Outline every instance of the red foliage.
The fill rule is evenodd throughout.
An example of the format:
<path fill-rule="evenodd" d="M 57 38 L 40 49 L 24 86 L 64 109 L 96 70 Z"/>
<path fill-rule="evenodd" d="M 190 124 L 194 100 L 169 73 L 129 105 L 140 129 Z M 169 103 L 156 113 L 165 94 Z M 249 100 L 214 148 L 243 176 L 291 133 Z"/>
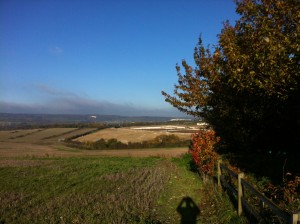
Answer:
<path fill-rule="evenodd" d="M 214 148 L 215 144 L 219 142 L 220 138 L 216 136 L 214 131 L 212 130 L 200 130 L 199 132 L 192 135 L 192 144 L 190 150 L 190 152 L 192 155 L 194 163 L 196 164 L 199 170 L 202 174 L 212 174 L 215 165 L 218 157 L 216 151 L 215 153 Z"/>

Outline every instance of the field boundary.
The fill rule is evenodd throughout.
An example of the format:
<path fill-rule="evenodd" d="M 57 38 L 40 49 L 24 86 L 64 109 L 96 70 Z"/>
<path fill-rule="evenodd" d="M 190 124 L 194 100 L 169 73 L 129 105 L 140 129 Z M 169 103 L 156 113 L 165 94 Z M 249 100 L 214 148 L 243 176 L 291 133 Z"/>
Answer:
<path fill-rule="evenodd" d="M 253 194 L 258 198 L 262 209 L 266 208 L 266 207 L 270 209 L 272 213 L 287 223 L 296 224 L 300 222 L 300 211 L 295 213 L 291 213 L 281 209 L 250 184 L 244 180 L 244 173 L 236 173 L 228 168 L 228 167 L 222 164 L 221 160 L 218 161 L 217 170 L 218 170 L 217 175 L 217 183 L 219 188 L 225 188 L 227 192 L 231 193 L 234 197 L 237 202 L 237 208 L 239 216 L 246 212 L 256 219 L 259 223 L 263 223 L 263 218 L 245 198 L 245 189 L 249 190 Z M 225 173 L 232 177 L 236 180 L 235 184 L 229 183 L 232 181 L 227 181 L 223 173 Z M 235 187 L 236 184 L 237 190 Z"/>
<path fill-rule="evenodd" d="M 12 137 L 8 138 L 8 140 L 12 140 L 28 136 L 35 134 L 39 132 L 43 131 L 43 129 L 38 129 L 36 130 L 31 132 L 25 133 L 27 134 L 22 134 Z"/>

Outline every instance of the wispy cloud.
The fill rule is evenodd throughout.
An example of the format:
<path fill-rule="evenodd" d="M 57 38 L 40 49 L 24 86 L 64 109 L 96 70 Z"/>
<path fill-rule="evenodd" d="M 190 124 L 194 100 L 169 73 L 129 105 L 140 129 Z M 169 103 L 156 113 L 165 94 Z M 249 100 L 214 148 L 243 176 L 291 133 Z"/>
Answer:
<path fill-rule="evenodd" d="M 172 108 L 147 108 L 137 105 L 130 103 L 118 103 L 102 100 L 95 100 L 88 97 L 64 90 L 59 89 L 43 84 L 39 84 L 35 86 L 38 95 L 39 94 L 44 95 L 44 101 L 42 102 L 27 104 L 0 101 L 0 112 L 9 113 L 31 113 L 54 114 L 93 114 L 133 116 L 183 116 L 185 115 Z"/>
<path fill-rule="evenodd" d="M 76 101 L 68 99 L 59 99 L 61 100 L 51 101 L 46 104 L 36 103 L 29 104 L 25 104 L 10 102 L 0 101 L 0 113 L 20 113 L 43 114 L 95 114 L 110 115 L 133 116 L 158 116 L 175 117 L 186 116 L 179 112 L 174 109 L 158 109 L 140 108 L 140 107 L 123 104 L 117 104 L 109 102 L 101 101 L 96 101 L 86 100 Z"/>
<path fill-rule="evenodd" d="M 63 53 L 63 49 L 61 47 L 55 46 L 54 47 L 50 47 L 49 50 L 50 53 L 55 55 L 59 55 Z"/>
<path fill-rule="evenodd" d="M 45 84 L 39 83 L 34 86 L 39 93 L 46 94 L 50 96 L 63 97 L 75 97 L 73 98 L 79 97 L 78 95 L 72 92 L 60 89 L 55 88 Z"/>

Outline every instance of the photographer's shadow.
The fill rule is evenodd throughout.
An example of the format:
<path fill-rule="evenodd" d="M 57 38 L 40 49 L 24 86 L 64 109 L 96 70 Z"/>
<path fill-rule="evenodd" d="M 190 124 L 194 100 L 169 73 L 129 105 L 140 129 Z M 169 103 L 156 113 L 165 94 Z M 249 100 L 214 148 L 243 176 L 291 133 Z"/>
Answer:
<path fill-rule="evenodd" d="M 179 204 L 177 208 L 177 212 L 181 215 L 181 224 L 196 224 L 197 220 L 197 216 L 201 215 L 200 214 L 200 210 L 193 200 L 189 197 L 184 197 Z"/>

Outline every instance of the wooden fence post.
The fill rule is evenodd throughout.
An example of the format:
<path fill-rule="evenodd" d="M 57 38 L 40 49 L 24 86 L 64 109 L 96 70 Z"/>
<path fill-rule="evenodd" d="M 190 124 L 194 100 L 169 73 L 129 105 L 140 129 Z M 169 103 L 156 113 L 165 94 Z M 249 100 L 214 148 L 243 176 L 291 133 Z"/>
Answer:
<path fill-rule="evenodd" d="M 221 180 L 220 179 L 222 174 L 221 173 L 221 166 L 220 168 L 222 160 L 218 160 L 217 171 L 217 175 L 218 187 L 221 188 Z"/>
<path fill-rule="evenodd" d="M 241 179 L 244 177 L 244 173 L 239 173 L 238 176 L 238 215 L 240 216 L 242 213 L 242 203 L 243 191 Z"/>
<path fill-rule="evenodd" d="M 244 173 L 239 173 L 237 174 L 224 165 L 221 165 L 221 161 L 218 161 L 218 184 L 224 185 L 226 189 L 227 189 L 233 193 L 234 197 L 237 197 L 238 209 L 238 215 L 241 216 L 243 212 L 243 205 L 246 210 L 250 213 L 258 220 L 263 220 L 262 216 L 244 199 L 244 187 L 251 191 L 255 196 L 259 198 L 261 208 L 264 208 L 266 206 L 271 209 L 272 213 L 280 218 L 286 222 L 292 224 L 300 224 L 300 210 L 292 214 L 292 213 L 286 211 L 281 209 L 275 204 L 266 197 L 243 179 L 244 177 Z M 227 174 L 234 178 L 238 180 L 237 189 L 233 186 L 229 183 L 225 180 L 220 173 L 225 170 Z M 225 182 L 221 182 L 221 180 L 224 181 Z"/>
<path fill-rule="evenodd" d="M 299 213 L 293 213 L 291 216 L 291 224 L 298 224 L 299 221 L 300 223 L 300 211 L 297 212 Z"/>

